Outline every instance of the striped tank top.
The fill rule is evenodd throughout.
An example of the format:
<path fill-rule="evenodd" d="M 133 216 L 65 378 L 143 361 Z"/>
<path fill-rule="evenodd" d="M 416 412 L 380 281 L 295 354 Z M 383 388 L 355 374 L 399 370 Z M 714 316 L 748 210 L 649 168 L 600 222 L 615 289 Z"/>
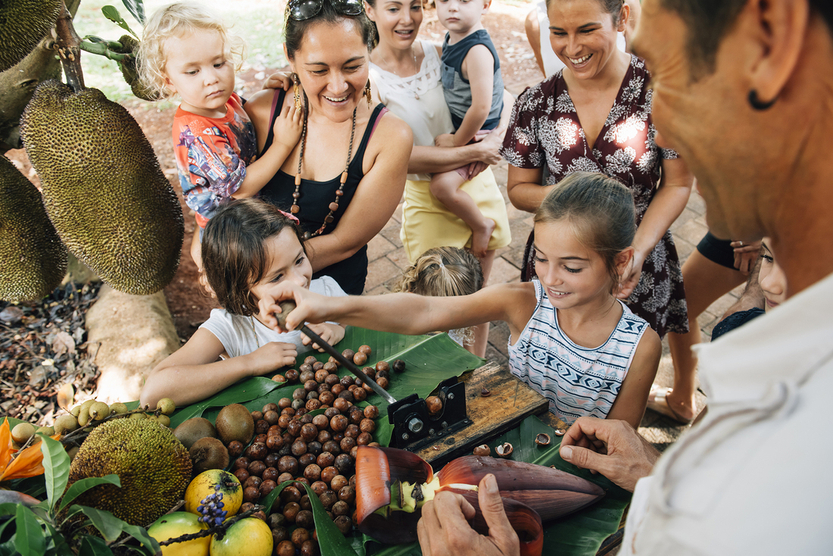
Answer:
<path fill-rule="evenodd" d="M 560 330 L 555 309 L 551 304 L 540 282 L 536 279 L 534 283 L 537 302 L 536 310 L 515 344 L 508 346 L 510 371 L 549 400 L 551 412 L 569 425 L 582 415 L 605 418 L 609 412 L 626 376 L 639 342 L 648 325 L 644 319 L 635 315 L 619 300 L 624 312 L 609 338 L 599 347 L 588 348 L 577 345 Z"/>

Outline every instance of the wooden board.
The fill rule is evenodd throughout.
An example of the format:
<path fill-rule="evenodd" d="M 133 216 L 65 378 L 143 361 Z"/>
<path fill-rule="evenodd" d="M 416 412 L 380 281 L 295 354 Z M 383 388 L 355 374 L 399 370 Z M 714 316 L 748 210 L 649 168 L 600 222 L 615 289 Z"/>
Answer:
<path fill-rule="evenodd" d="M 466 384 L 467 415 L 473 424 L 435 444 L 418 451 L 418 455 L 438 468 L 448 461 L 460 456 L 470 454 L 475 446 L 480 445 L 514 427 L 527 416 L 547 412 L 548 402 L 544 397 L 523 383 L 506 369 L 493 362 L 489 362 L 465 375 L 460 380 Z M 484 387 L 490 391 L 489 397 L 482 397 L 481 392 Z"/>

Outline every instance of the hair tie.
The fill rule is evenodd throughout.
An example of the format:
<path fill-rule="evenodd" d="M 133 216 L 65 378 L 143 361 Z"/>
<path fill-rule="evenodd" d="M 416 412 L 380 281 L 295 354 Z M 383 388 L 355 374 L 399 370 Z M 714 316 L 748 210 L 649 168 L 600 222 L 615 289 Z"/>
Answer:
<path fill-rule="evenodd" d="M 293 221 L 296 225 L 300 225 L 300 222 L 298 218 L 290 213 L 288 213 L 282 210 L 278 209 L 280 213 L 289 219 Z"/>

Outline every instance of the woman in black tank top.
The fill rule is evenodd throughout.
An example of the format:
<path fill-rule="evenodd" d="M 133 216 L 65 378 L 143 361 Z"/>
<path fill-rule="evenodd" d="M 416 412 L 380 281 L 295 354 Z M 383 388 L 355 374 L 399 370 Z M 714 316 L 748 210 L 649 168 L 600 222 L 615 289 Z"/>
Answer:
<path fill-rule="evenodd" d="M 410 128 L 380 104 L 368 105 L 365 92 L 369 71 L 370 24 L 363 12 L 356 13 L 361 3 L 341 2 L 334 6 L 330 0 L 321 0 L 321 10 L 309 16 L 315 5 L 291 0 L 286 25 L 286 53 L 299 81 L 298 93 L 268 90 L 257 93 L 246 105 L 256 129 L 260 152 L 265 151 L 274 141 L 273 125 L 284 103 L 293 103 L 296 96 L 306 109 L 305 135 L 279 171 L 259 193 L 260 197 L 297 216 L 303 231 L 311 236 L 305 244 L 317 277 L 325 274 L 334 278 L 347 293 L 357 295 L 363 293 L 367 271 L 367 244 L 386 224 L 401 199 L 412 142 Z"/>

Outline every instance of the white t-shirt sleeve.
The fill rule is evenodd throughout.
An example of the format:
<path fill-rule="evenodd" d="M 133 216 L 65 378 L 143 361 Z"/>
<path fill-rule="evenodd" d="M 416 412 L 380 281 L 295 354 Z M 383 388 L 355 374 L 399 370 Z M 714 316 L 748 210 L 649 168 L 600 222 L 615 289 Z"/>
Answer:
<path fill-rule="evenodd" d="M 309 289 L 315 293 L 331 297 L 347 296 L 347 295 L 336 281 L 332 278 L 328 276 L 322 276 L 311 281 Z"/>
<path fill-rule="evenodd" d="M 251 322 L 248 317 L 242 317 L 230 314 L 225 309 L 213 309 L 208 320 L 199 327 L 204 328 L 216 336 L 222 344 L 227 354 L 231 357 L 248 354 L 256 350 L 258 346 L 255 333 L 251 328 Z"/>

